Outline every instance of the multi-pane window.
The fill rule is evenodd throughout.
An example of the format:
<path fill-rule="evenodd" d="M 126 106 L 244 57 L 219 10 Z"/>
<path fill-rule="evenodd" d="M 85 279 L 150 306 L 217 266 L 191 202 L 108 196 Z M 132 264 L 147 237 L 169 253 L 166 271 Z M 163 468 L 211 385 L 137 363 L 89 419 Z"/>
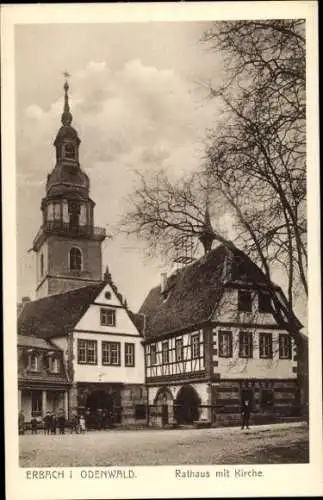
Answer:
<path fill-rule="evenodd" d="M 52 373 L 59 373 L 60 369 L 60 360 L 56 357 L 51 357 L 49 360 L 49 368 Z"/>
<path fill-rule="evenodd" d="M 97 341 L 92 340 L 88 340 L 78 339 L 78 363 L 81 364 L 97 364 Z"/>
<path fill-rule="evenodd" d="M 258 296 L 258 308 L 259 312 L 264 313 L 268 313 L 272 312 L 271 301 L 271 297 L 269 292 L 267 291 L 259 291 Z"/>
<path fill-rule="evenodd" d="M 69 266 L 70 270 L 74 270 L 81 271 L 82 269 L 82 253 L 80 249 L 76 247 L 72 247 L 69 254 Z"/>
<path fill-rule="evenodd" d="M 169 361 L 169 346 L 168 341 L 164 341 L 163 343 L 162 341 L 162 363 L 168 363 Z"/>
<path fill-rule="evenodd" d="M 30 358 L 30 370 L 35 372 L 38 371 L 39 371 L 39 356 L 37 354 L 33 353 Z"/>
<path fill-rule="evenodd" d="M 41 416 L 42 414 L 42 392 L 40 391 L 36 391 L 32 390 L 31 393 L 31 404 L 32 416 L 34 417 Z"/>
<path fill-rule="evenodd" d="M 183 339 L 181 338 L 177 338 L 175 341 L 175 357 L 176 361 L 182 361 L 183 357 Z"/>
<path fill-rule="evenodd" d="M 191 336 L 191 351 L 192 359 L 195 359 L 200 357 L 200 338 L 199 334 L 196 334 Z"/>
<path fill-rule="evenodd" d="M 151 365 L 156 365 L 157 361 L 156 344 L 151 344 L 150 347 L 150 361 Z"/>
<path fill-rule="evenodd" d="M 61 204 L 59 203 L 54 203 L 53 206 L 53 216 L 54 220 L 60 220 L 61 218 Z"/>
<path fill-rule="evenodd" d="M 252 310 L 252 295 L 250 291 L 244 290 L 238 290 L 238 310 L 244 312 L 251 312 Z"/>
<path fill-rule="evenodd" d="M 116 324 L 116 311 L 113 309 L 105 308 L 101 308 L 100 315 L 101 326 L 115 326 Z"/>
<path fill-rule="evenodd" d="M 282 359 L 291 359 L 292 352 L 291 345 L 291 339 L 289 335 L 287 334 L 280 334 L 279 337 L 279 358 Z"/>
<path fill-rule="evenodd" d="M 272 334 L 270 333 L 260 333 L 259 336 L 259 350 L 260 358 L 272 358 L 273 354 L 272 343 Z"/>
<path fill-rule="evenodd" d="M 104 342 L 106 341 L 102 342 L 102 364 L 105 365 L 109 365 L 120 366 L 121 362 L 120 355 L 120 342 Z"/>
<path fill-rule="evenodd" d="M 220 331 L 219 334 L 219 356 L 222 357 L 232 357 L 232 332 L 228 331 Z"/>
<path fill-rule="evenodd" d="M 133 343 L 125 343 L 125 366 L 132 367 L 136 366 L 135 365 L 135 344 Z"/>
<path fill-rule="evenodd" d="M 243 331 L 239 333 L 239 357 L 244 358 L 252 358 L 253 356 L 253 340 L 252 333 L 250 332 L 245 332 Z"/>

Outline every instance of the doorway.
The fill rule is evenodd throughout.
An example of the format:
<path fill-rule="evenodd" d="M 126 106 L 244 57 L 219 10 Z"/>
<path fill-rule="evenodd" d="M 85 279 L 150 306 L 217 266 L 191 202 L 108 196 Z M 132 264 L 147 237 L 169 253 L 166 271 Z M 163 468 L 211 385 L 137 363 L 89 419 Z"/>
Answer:
<path fill-rule="evenodd" d="M 191 424 L 199 418 L 199 412 L 200 400 L 195 389 L 191 386 L 183 386 L 180 390 L 175 401 L 175 418 L 178 424 Z"/>

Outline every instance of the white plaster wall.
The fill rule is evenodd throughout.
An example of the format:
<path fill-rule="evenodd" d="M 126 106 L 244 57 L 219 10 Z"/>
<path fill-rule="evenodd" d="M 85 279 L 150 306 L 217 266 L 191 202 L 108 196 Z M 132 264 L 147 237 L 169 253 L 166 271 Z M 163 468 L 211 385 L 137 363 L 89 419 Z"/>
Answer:
<path fill-rule="evenodd" d="M 224 293 L 219 305 L 212 319 L 215 321 L 231 322 L 248 323 L 264 325 L 272 325 L 277 323 L 272 314 L 268 313 L 258 313 L 258 293 L 252 292 L 252 312 L 244 312 L 238 311 L 238 289 L 226 289 Z"/>
<path fill-rule="evenodd" d="M 144 367 L 144 349 L 141 343 L 141 337 L 136 337 L 99 333 L 74 332 L 73 337 L 73 350 L 74 360 L 73 364 L 74 370 L 74 382 L 117 382 L 139 384 L 143 384 L 145 380 Z M 97 340 L 97 352 L 98 362 L 96 365 L 84 364 L 78 364 L 77 359 L 77 339 Z M 102 341 L 116 341 L 121 343 L 121 366 L 108 366 L 102 365 Z M 135 343 L 135 367 L 126 367 L 124 358 L 126 342 Z"/>
<path fill-rule="evenodd" d="M 109 285 L 106 285 L 78 323 L 75 327 L 76 330 L 91 331 L 106 333 L 123 334 L 125 333 L 140 336 L 136 328 L 130 319 L 126 310 L 122 307 L 120 307 L 120 302 Z M 116 320 L 116 326 L 104 326 L 100 324 L 100 311 L 101 307 L 110 307 L 115 310 Z M 106 292 L 111 292 L 111 299 L 106 299 L 105 296 Z"/>
<path fill-rule="evenodd" d="M 279 359 L 279 342 L 278 344 L 279 333 L 286 333 L 288 332 L 266 329 L 267 330 L 255 329 L 251 330 L 244 327 L 244 331 L 249 331 L 253 333 L 253 358 L 239 358 L 239 334 L 241 328 L 226 328 L 217 327 L 213 332 L 213 338 L 216 342 L 217 349 L 219 354 L 218 331 L 222 329 L 232 331 L 232 336 L 233 356 L 230 358 L 223 358 L 218 355 L 213 354 L 213 362 L 218 361 L 218 366 L 213 367 L 214 373 L 220 373 L 221 379 L 230 378 L 262 378 L 281 379 L 288 378 L 295 379 L 297 374 L 293 372 L 293 367 L 298 364 L 291 359 Z M 273 339 L 273 359 L 261 359 L 259 353 L 259 332 L 263 332 L 272 333 Z M 292 338 L 292 358 L 295 350 L 295 344 Z"/>

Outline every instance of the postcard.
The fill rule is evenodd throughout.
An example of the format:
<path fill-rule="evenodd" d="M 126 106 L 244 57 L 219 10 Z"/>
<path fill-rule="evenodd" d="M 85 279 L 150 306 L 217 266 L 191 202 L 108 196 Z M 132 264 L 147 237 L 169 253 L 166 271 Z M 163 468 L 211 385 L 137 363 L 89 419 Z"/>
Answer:
<path fill-rule="evenodd" d="M 318 112 L 318 51 L 317 2 L 247 2 L 3 5 L 1 9 L 2 41 L 2 133 L 4 316 L 6 487 L 8 500 L 300 496 L 318 496 L 323 493 L 322 467 L 321 313 Z"/>

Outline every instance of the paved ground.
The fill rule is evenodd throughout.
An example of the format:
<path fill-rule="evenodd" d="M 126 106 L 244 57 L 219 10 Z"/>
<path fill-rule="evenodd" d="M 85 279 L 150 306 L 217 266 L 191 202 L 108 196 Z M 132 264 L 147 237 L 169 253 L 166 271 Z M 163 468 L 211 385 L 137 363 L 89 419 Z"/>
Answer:
<path fill-rule="evenodd" d="M 254 427 L 247 431 L 242 431 L 238 428 L 151 430 L 119 430 L 93 431 L 83 435 L 67 434 L 63 436 L 25 435 L 20 437 L 20 467 L 31 467 L 115 466 L 158 465 L 211 465 L 287 463 L 308 463 L 308 430 L 306 425 L 301 423 L 286 424 L 266 425 Z"/>

